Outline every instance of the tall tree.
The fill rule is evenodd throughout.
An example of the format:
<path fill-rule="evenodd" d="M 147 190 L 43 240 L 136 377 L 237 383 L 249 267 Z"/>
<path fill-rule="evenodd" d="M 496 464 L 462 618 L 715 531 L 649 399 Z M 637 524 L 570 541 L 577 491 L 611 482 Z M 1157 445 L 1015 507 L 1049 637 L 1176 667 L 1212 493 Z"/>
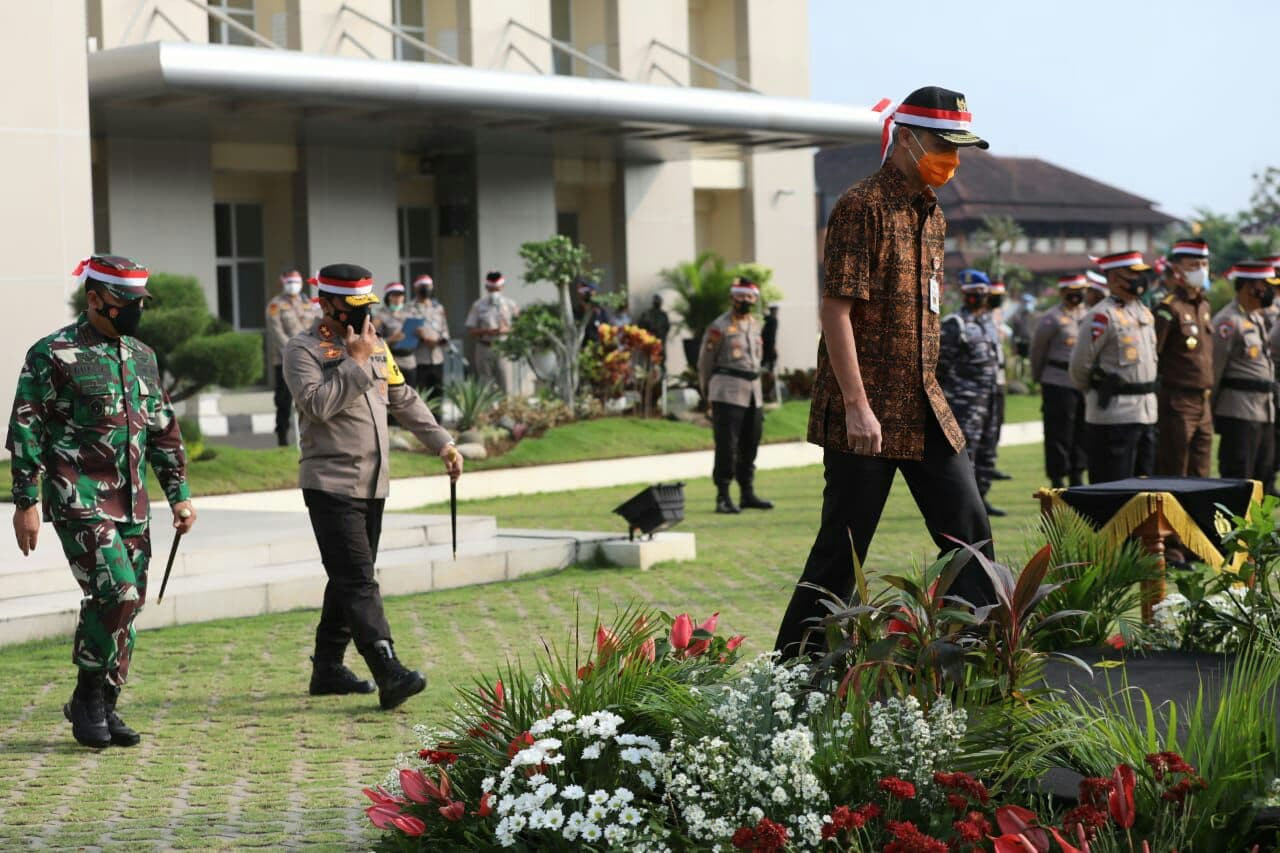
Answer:
<path fill-rule="evenodd" d="M 1021 227 L 1011 216 L 985 216 L 982 221 L 982 226 L 974 235 L 974 239 L 990 251 L 990 268 L 988 272 L 994 281 L 1002 281 L 1006 272 L 1003 258 L 1006 252 L 1011 250 L 1013 246 L 1025 233 Z"/>

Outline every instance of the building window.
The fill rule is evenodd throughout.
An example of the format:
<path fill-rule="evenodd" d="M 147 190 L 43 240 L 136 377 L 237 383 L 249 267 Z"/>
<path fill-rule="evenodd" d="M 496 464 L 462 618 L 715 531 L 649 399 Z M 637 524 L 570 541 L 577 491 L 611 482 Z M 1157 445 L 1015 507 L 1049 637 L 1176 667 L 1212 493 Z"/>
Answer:
<path fill-rule="evenodd" d="M 210 10 L 218 12 L 250 29 L 254 29 L 255 25 L 254 0 L 208 0 L 207 6 Z M 255 42 L 242 32 L 238 31 L 224 21 L 210 15 L 208 19 L 209 33 L 209 43 L 234 45 L 255 46 Z"/>
<path fill-rule="evenodd" d="M 433 273 L 434 237 L 432 208 L 427 207 L 400 207 L 397 212 L 400 280 L 407 286 L 419 275 Z"/>
<path fill-rule="evenodd" d="M 425 0 L 392 0 L 393 24 L 400 31 L 422 42 L 426 42 L 426 19 Z M 394 55 L 396 60 L 411 61 L 427 61 L 427 56 L 423 50 L 398 38 L 394 38 Z"/>
<path fill-rule="evenodd" d="M 551 0 L 551 35 L 554 39 L 569 44 L 573 43 L 571 4 L 573 0 Z M 558 75 L 573 75 L 573 57 L 561 50 L 553 48 L 553 72 Z"/>
<path fill-rule="evenodd" d="M 240 203 L 215 203 L 215 242 L 217 261 L 217 301 L 219 318 L 240 330 L 263 330 L 266 303 L 265 272 L 266 268 L 263 211 L 262 204 Z"/>
<path fill-rule="evenodd" d="M 558 211 L 556 217 L 557 221 L 556 230 L 556 235 L 566 237 L 576 244 L 579 242 L 579 216 L 577 212 L 567 211 Z"/>

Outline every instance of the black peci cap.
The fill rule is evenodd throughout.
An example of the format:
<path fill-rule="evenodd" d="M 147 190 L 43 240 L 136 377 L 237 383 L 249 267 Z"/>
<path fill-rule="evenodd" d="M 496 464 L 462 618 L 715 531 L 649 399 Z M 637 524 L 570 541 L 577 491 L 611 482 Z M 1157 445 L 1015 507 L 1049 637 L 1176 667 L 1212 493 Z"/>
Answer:
<path fill-rule="evenodd" d="M 962 93 L 936 86 L 926 86 L 916 90 L 906 97 L 893 113 L 893 120 L 898 125 L 927 129 L 952 144 L 962 147 L 977 147 L 985 150 L 989 148 L 989 143 L 973 133 L 970 128 L 972 117 L 968 109 L 966 98 Z"/>

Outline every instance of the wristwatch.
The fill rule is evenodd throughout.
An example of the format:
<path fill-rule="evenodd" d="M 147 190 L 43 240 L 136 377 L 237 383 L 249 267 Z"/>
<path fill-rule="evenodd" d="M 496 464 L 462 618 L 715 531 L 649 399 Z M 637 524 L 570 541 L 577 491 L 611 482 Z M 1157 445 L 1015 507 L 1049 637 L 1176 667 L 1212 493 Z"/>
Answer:
<path fill-rule="evenodd" d="M 38 502 L 38 499 L 27 496 L 16 497 L 14 503 L 17 508 L 21 510 L 25 510 L 35 506 Z"/>

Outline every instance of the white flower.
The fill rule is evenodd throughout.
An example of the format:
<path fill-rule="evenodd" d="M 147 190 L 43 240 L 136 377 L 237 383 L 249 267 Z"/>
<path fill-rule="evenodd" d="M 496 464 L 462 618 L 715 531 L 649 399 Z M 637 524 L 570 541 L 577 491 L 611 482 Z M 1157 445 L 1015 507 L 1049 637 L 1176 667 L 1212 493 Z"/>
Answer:
<path fill-rule="evenodd" d="M 616 809 L 623 805 L 631 802 L 634 798 L 634 794 L 626 788 L 617 788 L 608 803 L 611 809 Z"/>
<path fill-rule="evenodd" d="M 565 826 L 579 832 L 587 822 L 584 815 L 580 812 L 574 811 L 569 817 Z"/>
<path fill-rule="evenodd" d="M 621 750 L 620 756 L 623 761 L 637 766 L 646 756 L 647 751 L 631 747 Z"/>
<path fill-rule="evenodd" d="M 535 788 L 544 784 L 548 781 L 546 775 L 539 773 L 532 775 L 527 781 L 529 785 L 535 787 Z"/>
<path fill-rule="evenodd" d="M 616 844 L 622 840 L 626 835 L 626 830 L 620 826 L 611 824 L 604 829 L 604 834 L 605 840 L 611 844 Z"/>
<path fill-rule="evenodd" d="M 635 808 L 631 806 L 627 806 L 622 809 L 618 819 L 620 823 L 630 826 L 637 826 L 641 821 L 642 817 L 640 812 Z"/>
<path fill-rule="evenodd" d="M 656 785 L 656 779 L 653 773 L 646 770 L 640 770 L 637 775 L 642 784 L 644 784 L 646 788 L 653 790 Z"/>
<path fill-rule="evenodd" d="M 588 798 L 588 802 L 594 805 L 603 805 L 608 801 L 609 797 L 608 792 L 602 789 L 596 789 Z"/>
<path fill-rule="evenodd" d="M 586 795 L 584 790 L 580 785 L 572 784 L 564 787 L 560 794 L 561 797 L 567 800 L 577 800 L 581 799 Z"/>
<path fill-rule="evenodd" d="M 581 835 L 584 840 L 591 842 L 601 839 L 602 833 L 600 827 L 593 823 L 586 823 L 581 829 Z"/>
<path fill-rule="evenodd" d="M 537 797 L 540 801 L 544 801 L 553 796 L 556 792 L 556 786 L 553 784 L 548 782 L 543 784 L 538 787 L 535 793 Z"/>
<path fill-rule="evenodd" d="M 786 804 L 789 798 L 785 789 L 780 786 L 775 786 L 771 794 L 771 799 L 775 802 L 781 804 Z"/>
<path fill-rule="evenodd" d="M 559 830 L 566 820 L 560 807 L 556 806 L 543 812 L 543 825 L 548 829 L 553 830 Z"/>
<path fill-rule="evenodd" d="M 600 757 L 602 749 L 600 743 L 593 743 L 583 749 L 581 756 L 583 760 L 592 760 L 597 759 Z"/>
<path fill-rule="evenodd" d="M 602 822 L 608 815 L 608 810 L 605 806 L 597 804 L 598 805 L 591 805 L 588 809 L 586 815 L 589 820 L 593 822 Z"/>
<path fill-rule="evenodd" d="M 483 778 L 481 785 L 481 789 L 482 793 L 487 793 L 492 791 L 496 782 L 493 776 Z"/>

